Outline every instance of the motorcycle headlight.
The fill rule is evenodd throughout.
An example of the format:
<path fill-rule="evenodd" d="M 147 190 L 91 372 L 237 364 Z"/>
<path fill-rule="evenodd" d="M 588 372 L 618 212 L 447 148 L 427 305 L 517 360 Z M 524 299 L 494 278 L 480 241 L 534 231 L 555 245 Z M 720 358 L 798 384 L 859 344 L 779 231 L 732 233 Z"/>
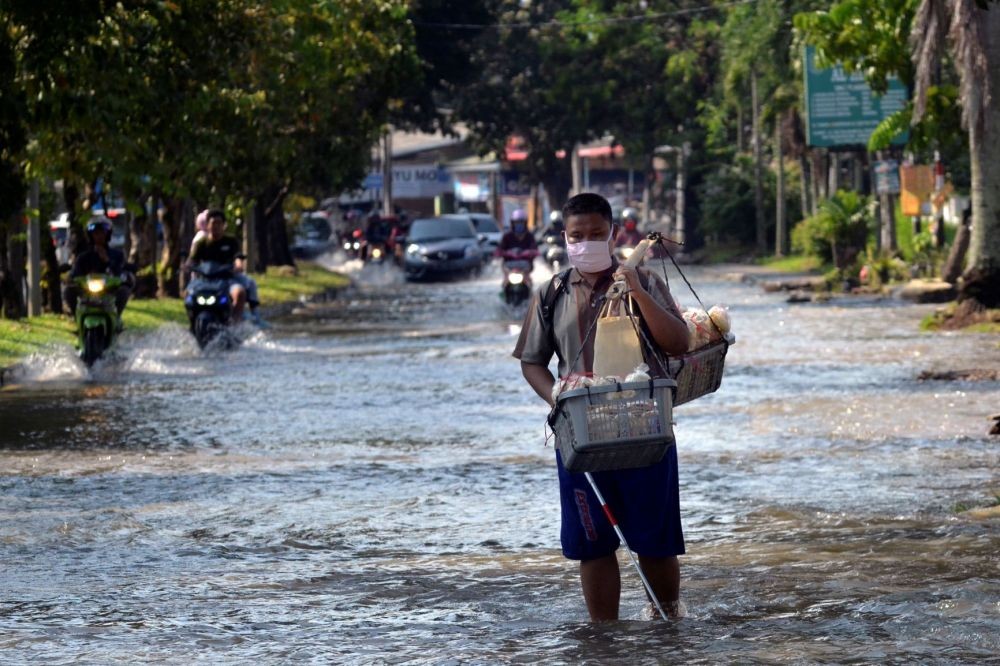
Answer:
<path fill-rule="evenodd" d="M 93 294 L 99 294 L 105 290 L 106 282 L 104 278 L 87 278 L 86 285 L 88 291 Z"/>
<path fill-rule="evenodd" d="M 521 285 L 524 281 L 524 275 L 520 273 L 511 273 L 509 276 L 509 283 L 513 285 Z"/>
<path fill-rule="evenodd" d="M 200 295 L 196 297 L 196 301 L 198 305 L 205 305 L 206 303 L 206 298 L 203 296 L 200 296 Z"/>
<path fill-rule="evenodd" d="M 216 301 L 216 297 L 214 295 L 210 295 L 210 296 L 205 297 L 205 304 L 208 305 L 214 305 Z"/>
<path fill-rule="evenodd" d="M 351 242 L 347 241 L 348 242 L 344 242 L 343 245 L 344 250 L 350 250 L 351 248 Z"/>
<path fill-rule="evenodd" d="M 354 250 L 356 250 L 360 249 L 360 242 L 355 241 L 352 246 Z"/>
<path fill-rule="evenodd" d="M 621 254 L 624 259 L 628 260 L 633 253 L 634 251 L 634 248 L 622 248 L 621 250 Z"/>

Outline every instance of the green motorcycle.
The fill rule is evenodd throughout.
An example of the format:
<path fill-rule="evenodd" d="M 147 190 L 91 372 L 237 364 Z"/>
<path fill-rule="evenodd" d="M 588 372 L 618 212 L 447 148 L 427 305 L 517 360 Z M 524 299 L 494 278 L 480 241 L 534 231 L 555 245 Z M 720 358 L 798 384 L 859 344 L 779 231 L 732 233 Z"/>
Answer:
<path fill-rule="evenodd" d="M 76 319 L 80 357 L 89 368 L 114 342 L 121 328 L 121 323 L 115 300 L 116 289 L 123 284 L 122 279 L 107 274 L 93 274 L 74 278 L 80 289 L 80 295 L 76 310 Z"/>

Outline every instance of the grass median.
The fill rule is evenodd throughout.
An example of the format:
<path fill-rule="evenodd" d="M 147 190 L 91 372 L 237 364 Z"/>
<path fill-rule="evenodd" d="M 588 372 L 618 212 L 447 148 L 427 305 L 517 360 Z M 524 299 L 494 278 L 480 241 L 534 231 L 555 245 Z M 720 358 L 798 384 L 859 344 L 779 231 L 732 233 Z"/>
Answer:
<path fill-rule="evenodd" d="M 29 355 L 55 345 L 74 345 L 76 341 L 75 326 L 70 317 L 51 314 L 16 320 L 0 319 L 0 368 L 9 366 Z M 258 283 L 260 299 L 264 307 L 300 300 L 345 287 L 350 282 L 347 277 L 310 262 L 298 262 L 298 275 L 291 275 L 281 268 L 269 268 L 266 275 L 253 275 Z M 187 324 L 187 317 L 182 299 L 165 299 L 130 300 L 123 316 L 126 330 L 134 332 L 149 331 L 167 323 Z"/>

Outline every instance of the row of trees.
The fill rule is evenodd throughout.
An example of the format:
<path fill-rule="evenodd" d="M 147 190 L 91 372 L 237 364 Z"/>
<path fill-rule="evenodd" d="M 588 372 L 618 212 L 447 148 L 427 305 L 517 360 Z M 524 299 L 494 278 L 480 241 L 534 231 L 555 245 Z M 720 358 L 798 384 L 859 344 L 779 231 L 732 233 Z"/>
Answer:
<path fill-rule="evenodd" d="M 46 3 L 6 0 L 0 8 L 0 84 L 5 92 L 0 108 L 0 219 L 11 220 L 22 210 L 26 182 L 62 179 L 69 211 L 78 211 L 98 175 L 109 180 L 134 203 L 153 198 L 166 202 L 165 249 L 158 268 L 160 291 L 175 294 L 180 228 L 185 202 L 243 201 L 256 210 L 261 264 L 288 262 L 281 205 L 285 193 L 330 194 L 356 185 L 364 174 L 373 141 L 387 127 L 448 128 L 463 121 L 479 150 L 502 152 L 513 134 L 523 138 L 529 154 L 524 167 L 530 180 L 543 184 L 558 205 L 570 186 L 572 146 L 609 134 L 624 146 L 633 167 L 651 174 L 656 147 L 688 145 L 686 214 L 693 237 L 731 238 L 782 253 L 794 220 L 813 213 L 835 190 L 841 156 L 804 145 L 800 45 L 815 44 L 822 58 L 864 73 L 876 91 L 894 74 L 914 91 L 914 103 L 877 130 L 869 149 L 887 150 L 892 137 L 913 124 L 908 149 L 927 160 L 935 149 L 944 155 L 958 184 L 971 187 L 974 229 L 964 295 L 993 307 L 1000 290 L 1000 162 L 988 153 L 1000 144 L 1000 8 L 986 0 L 769 0 L 710 4 L 700 0 L 343 0 L 337 2 L 224 0 L 79 1 L 72 12 L 54 12 Z M 133 255 L 149 266 L 150 222 L 138 210 Z M 16 244 L 18 227 L 8 222 L 5 242 Z M 853 156 L 866 166 L 870 155 L 862 149 Z"/>

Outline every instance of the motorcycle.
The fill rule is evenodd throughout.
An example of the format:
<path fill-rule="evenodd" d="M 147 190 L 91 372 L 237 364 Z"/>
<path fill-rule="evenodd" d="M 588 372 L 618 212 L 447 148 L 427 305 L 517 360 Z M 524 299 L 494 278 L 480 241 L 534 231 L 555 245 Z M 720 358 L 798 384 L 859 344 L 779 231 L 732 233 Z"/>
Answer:
<path fill-rule="evenodd" d="M 78 344 L 81 358 L 87 367 L 91 367 L 114 342 L 121 328 L 121 321 L 115 302 L 115 290 L 124 283 L 121 278 L 104 274 L 92 274 L 75 278 L 75 282 L 79 285 L 81 294 L 76 309 L 75 315 L 78 334 Z"/>
<path fill-rule="evenodd" d="M 558 273 L 568 262 L 564 239 L 561 234 L 549 234 L 543 237 L 543 242 L 546 248 L 543 255 L 544 259 L 551 268 L 553 273 Z"/>
<path fill-rule="evenodd" d="M 367 263 L 382 263 L 386 258 L 388 253 L 385 244 L 378 242 L 365 244 L 364 261 Z"/>
<path fill-rule="evenodd" d="M 347 258 L 352 259 L 363 258 L 367 244 L 362 230 L 357 229 L 343 239 L 342 246 Z"/>
<path fill-rule="evenodd" d="M 502 287 L 502 297 L 507 306 L 516 307 L 526 302 L 530 297 L 532 288 L 531 275 L 533 264 L 533 260 L 538 254 L 538 250 L 519 250 L 515 249 L 502 252 L 504 276 Z"/>
<path fill-rule="evenodd" d="M 190 329 L 200 348 L 204 349 L 207 345 L 227 331 L 231 318 L 232 304 L 229 290 L 233 275 L 232 265 L 213 262 L 203 262 L 191 268 L 196 277 L 189 284 L 185 301 L 185 306 L 190 324 Z"/>

